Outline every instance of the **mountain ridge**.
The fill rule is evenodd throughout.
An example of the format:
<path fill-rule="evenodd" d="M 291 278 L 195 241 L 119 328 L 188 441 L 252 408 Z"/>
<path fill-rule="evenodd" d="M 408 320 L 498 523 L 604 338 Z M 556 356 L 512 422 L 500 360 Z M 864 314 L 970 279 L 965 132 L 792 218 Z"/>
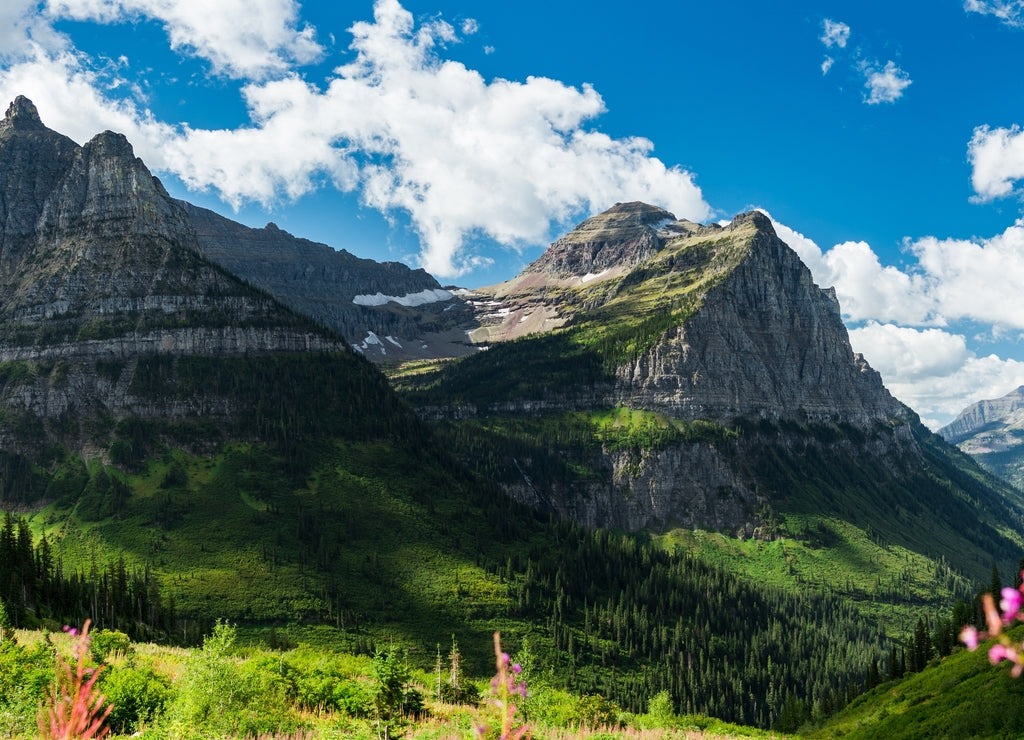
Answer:
<path fill-rule="evenodd" d="M 979 401 L 967 407 L 948 425 L 939 430 L 938 434 L 974 458 L 986 469 L 1024 490 L 1024 385 L 999 398 Z"/>

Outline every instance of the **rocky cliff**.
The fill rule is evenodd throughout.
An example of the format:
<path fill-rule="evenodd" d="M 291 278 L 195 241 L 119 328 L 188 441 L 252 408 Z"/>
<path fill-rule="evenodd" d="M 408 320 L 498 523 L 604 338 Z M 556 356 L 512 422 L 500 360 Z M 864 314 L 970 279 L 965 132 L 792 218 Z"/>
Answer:
<path fill-rule="evenodd" d="M 131 393 L 137 359 L 148 355 L 209 356 L 344 349 L 341 338 L 288 309 L 266 293 L 248 285 L 203 256 L 190 217 L 151 174 L 123 136 L 104 131 L 82 146 L 44 126 L 32 102 L 21 96 L 11 104 L 0 126 L 0 371 L 0 399 L 6 431 L 0 437 L 13 445 L 25 437 L 9 431 L 27 418 L 65 419 L 63 440 L 73 447 L 82 443 L 80 423 L 87 418 L 117 418 L 146 406 Z"/>
<path fill-rule="evenodd" d="M 963 410 L 952 423 L 939 430 L 938 434 L 978 461 L 982 466 L 1024 490 L 1024 385 L 999 399 L 980 401 Z"/>
<path fill-rule="evenodd" d="M 741 215 L 719 232 L 680 236 L 672 241 L 652 267 L 659 267 L 652 280 L 671 281 L 676 263 L 701 250 L 716 250 L 708 266 L 720 260 L 727 274 L 703 295 L 701 307 L 677 325 L 668 328 L 649 348 L 616 370 L 619 402 L 635 407 L 664 412 L 678 418 L 702 418 L 727 423 L 740 416 L 819 423 L 845 422 L 867 427 L 876 422 L 888 424 L 904 412 L 863 357 L 853 353 L 833 290 L 819 288 L 795 252 L 777 237 L 769 219 L 758 211 Z"/>
<path fill-rule="evenodd" d="M 922 455 L 913 427 L 914 416 L 890 395 L 865 359 L 852 351 L 833 290 L 819 288 L 796 254 L 776 235 L 768 218 L 757 212 L 740 215 L 725 227 L 676 221 L 663 210 L 628 202 L 581 224 L 513 281 L 477 292 L 504 314 L 488 328 L 490 349 L 420 381 L 431 389 L 409 393 L 424 415 L 497 430 L 531 428 L 525 436 L 507 440 L 505 485 L 513 495 L 534 505 L 549 507 L 591 526 L 664 529 L 676 526 L 764 532 L 764 513 L 784 501 L 789 492 L 773 470 L 785 458 L 833 460 L 836 467 L 884 469 L 886 475 L 909 475 L 909 461 Z M 534 321 L 532 336 L 504 331 L 542 315 L 548 325 Z M 551 475 L 558 458 L 573 460 L 576 471 Z M 627 414 L 608 426 L 601 419 L 611 411 Z"/>
<path fill-rule="evenodd" d="M 291 308 L 309 316 L 339 332 L 355 348 L 374 361 L 391 361 L 424 357 L 462 355 L 473 350 L 464 330 L 474 322 L 471 308 L 422 269 L 413 270 L 401 263 L 361 259 L 344 250 L 292 236 L 271 223 L 261 229 L 249 228 L 213 212 L 181 201 L 204 255 L 254 285 L 260 287 Z"/>

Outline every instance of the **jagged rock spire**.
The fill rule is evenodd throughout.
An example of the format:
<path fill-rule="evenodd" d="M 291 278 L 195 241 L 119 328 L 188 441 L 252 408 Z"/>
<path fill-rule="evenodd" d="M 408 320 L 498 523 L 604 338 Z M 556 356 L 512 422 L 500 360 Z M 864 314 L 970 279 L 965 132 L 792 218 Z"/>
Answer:
<path fill-rule="evenodd" d="M 0 132 L 8 130 L 41 130 L 45 128 L 42 122 L 37 109 L 33 102 L 25 96 L 20 95 L 9 105 L 4 119 L 0 123 Z"/>

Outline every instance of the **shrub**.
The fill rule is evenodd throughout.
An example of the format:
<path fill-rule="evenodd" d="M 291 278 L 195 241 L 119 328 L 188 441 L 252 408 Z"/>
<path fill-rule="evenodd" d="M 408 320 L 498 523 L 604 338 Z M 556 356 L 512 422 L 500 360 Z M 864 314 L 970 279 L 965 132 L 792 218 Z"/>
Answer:
<path fill-rule="evenodd" d="M 114 630 L 99 630 L 92 635 L 90 651 L 93 658 L 97 663 L 105 661 L 112 652 L 127 656 L 133 653 L 130 639 L 127 634 Z"/>
<path fill-rule="evenodd" d="M 111 727 L 116 733 L 129 734 L 140 730 L 142 725 L 153 722 L 162 712 L 170 694 L 167 684 L 151 670 L 130 667 L 107 671 L 103 677 L 102 688 L 113 707 L 108 718 Z"/>

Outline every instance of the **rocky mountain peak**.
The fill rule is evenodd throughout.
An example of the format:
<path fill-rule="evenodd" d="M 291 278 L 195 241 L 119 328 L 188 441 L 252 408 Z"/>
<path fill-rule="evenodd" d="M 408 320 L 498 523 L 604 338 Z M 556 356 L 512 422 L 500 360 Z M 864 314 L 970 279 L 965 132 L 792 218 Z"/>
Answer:
<path fill-rule="evenodd" d="M 544 254 L 525 269 L 523 273 L 542 273 L 559 278 L 595 274 L 614 268 L 627 268 L 642 261 L 660 249 L 664 242 L 657 234 L 661 227 L 676 221 L 674 214 L 658 207 L 639 202 L 619 203 L 602 213 L 587 219 L 566 235 L 552 244 Z"/>
<path fill-rule="evenodd" d="M 94 137 L 82 148 L 94 156 L 117 158 L 135 159 L 133 147 L 124 135 L 107 130 Z"/>
<path fill-rule="evenodd" d="M 43 130 L 45 129 L 35 105 L 27 97 L 19 95 L 9 106 L 4 119 L 0 123 L 0 136 L 9 131 Z"/>

